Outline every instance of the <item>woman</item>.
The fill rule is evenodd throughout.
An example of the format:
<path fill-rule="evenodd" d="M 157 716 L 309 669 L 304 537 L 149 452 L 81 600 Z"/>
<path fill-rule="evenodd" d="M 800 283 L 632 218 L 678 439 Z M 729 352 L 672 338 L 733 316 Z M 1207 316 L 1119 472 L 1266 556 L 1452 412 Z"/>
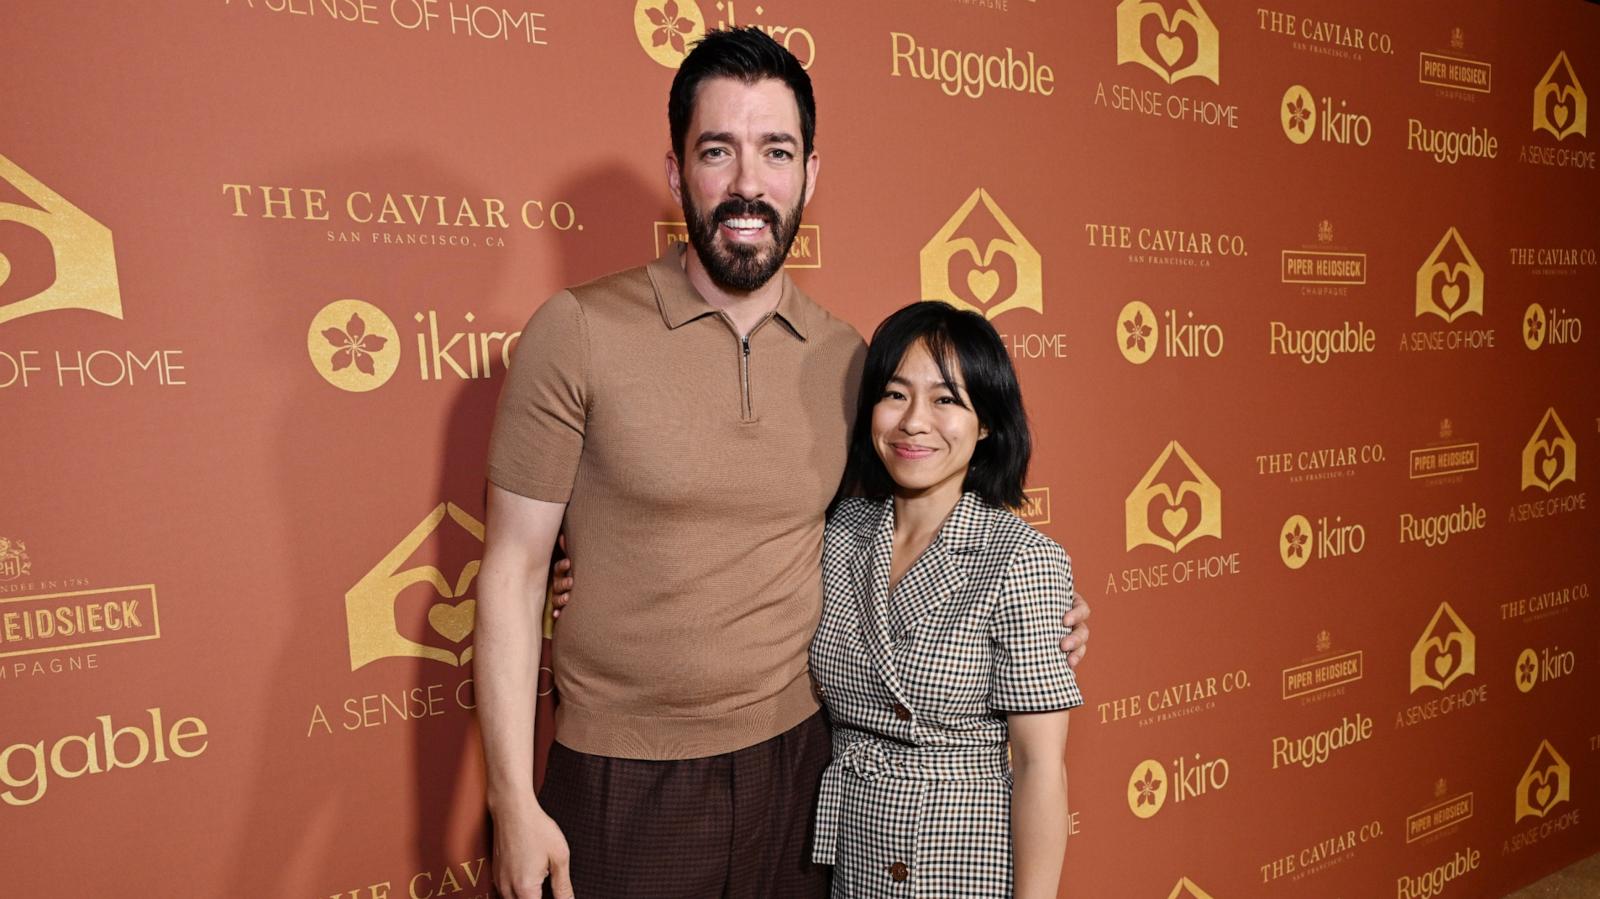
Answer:
<path fill-rule="evenodd" d="M 824 544 L 824 613 L 809 654 L 812 676 L 833 723 L 834 758 L 823 778 L 813 861 L 834 866 L 834 897 L 1055 897 L 1068 829 L 1064 756 L 1068 710 L 1083 703 L 1072 672 L 1057 646 L 1073 590 L 1069 562 L 1061 548 L 1007 510 L 1021 503 L 1031 441 L 1014 371 L 997 334 L 983 317 L 935 301 L 902 308 L 879 325 L 868 351 L 846 476 L 846 492 L 829 517 Z"/>

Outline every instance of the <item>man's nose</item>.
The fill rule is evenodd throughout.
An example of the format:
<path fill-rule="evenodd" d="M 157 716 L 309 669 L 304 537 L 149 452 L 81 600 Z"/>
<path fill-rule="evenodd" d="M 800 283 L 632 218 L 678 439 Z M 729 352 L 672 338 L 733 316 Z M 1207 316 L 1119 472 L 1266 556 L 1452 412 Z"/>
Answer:
<path fill-rule="evenodd" d="M 731 194 L 747 200 L 753 200 L 763 197 L 763 190 L 758 169 L 760 159 L 746 154 L 740 154 L 735 164 L 734 177 L 729 189 Z"/>

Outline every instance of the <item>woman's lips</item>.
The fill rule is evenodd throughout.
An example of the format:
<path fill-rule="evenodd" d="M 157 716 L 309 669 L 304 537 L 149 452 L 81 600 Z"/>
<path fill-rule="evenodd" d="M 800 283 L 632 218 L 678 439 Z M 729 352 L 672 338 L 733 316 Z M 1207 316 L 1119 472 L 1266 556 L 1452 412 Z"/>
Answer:
<path fill-rule="evenodd" d="M 934 454 L 935 450 L 927 447 L 894 444 L 893 449 L 897 457 L 910 461 L 925 459 Z"/>

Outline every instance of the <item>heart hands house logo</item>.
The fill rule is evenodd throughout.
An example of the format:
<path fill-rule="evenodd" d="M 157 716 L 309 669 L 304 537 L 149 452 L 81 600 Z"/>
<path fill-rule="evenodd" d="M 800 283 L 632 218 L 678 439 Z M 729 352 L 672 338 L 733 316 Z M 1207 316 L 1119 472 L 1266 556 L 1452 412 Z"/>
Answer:
<path fill-rule="evenodd" d="M 1555 806 L 1570 799 L 1571 793 L 1571 769 L 1569 765 L 1547 740 L 1543 740 L 1518 783 L 1515 804 L 1515 821 L 1519 822 L 1526 817 L 1544 818 Z"/>
<path fill-rule="evenodd" d="M 109 229 L 4 156 L 0 154 L 0 177 L 34 205 L 0 201 L 0 223 L 16 222 L 39 233 L 49 243 L 55 277 L 52 282 L 33 293 L 0 305 L 0 324 L 35 313 L 71 309 L 89 310 L 121 320 L 123 316 L 112 234 Z M 17 274 L 16 262 L 0 251 L 0 288 Z"/>
<path fill-rule="evenodd" d="M 1484 273 L 1455 227 L 1450 227 L 1418 271 L 1416 287 L 1416 317 L 1433 314 L 1450 323 L 1469 313 L 1484 315 Z"/>
<path fill-rule="evenodd" d="M 1410 693 L 1414 693 L 1426 686 L 1443 690 L 1460 677 L 1475 673 L 1475 635 L 1457 615 L 1447 602 L 1441 602 L 1428 626 L 1411 651 Z"/>
<path fill-rule="evenodd" d="M 1561 483 L 1567 481 L 1576 482 L 1576 442 L 1552 406 L 1547 411 L 1522 451 L 1521 490 L 1536 488 L 1550 492 Z"/>
<path fill-rule="evenodd" d="M 476 600 L 468 596 L 480 567 L 484 525 L 453 503 L 441 503 L 393 548 L 345 595 L 351 671 L 383 658 L 424 658 L 455 666 L 463 666 L 472 659 L 472 646 L 455 648 L 469 639 L 475 624 Z M 421 547 L 452 523 L 480 545 L 479 557 L 465 563 L 452 581 L 434 564 L 411 564 Z M 416 584 L 427 584 L 437 595 L 426 611 L 426 622 L 432 633 L 454 646 L 450 648 L 414 640 L 402 635 L 396 607 L 403 591 Z"/>
<path fill-rule="evenodd" d="M 1011 310 L 1024 308 L 1043 313 L 1041 255 L 985 189 L 977 188 L 920 251 L 922 297 L 926 299 L 940 300 L 962 309 L 976 311 L 991 320 Z"/>
<path fill-rule="evenodd" d="M 1122 0 L 1117 9 L 1117 63 L 1141 65 L 1149 69 L 1170 85 L 1189 77 L 1200 77 L 1220 85 L 1219 62 L 1219 31 L 1199 0 Z"/>
<path fill-rule="evenodd" d="M 1559 53 L 1535 89 L 1533 99 L 1533 131 L 1545 130 L 1560 141 L 1573 134 L 1586 135 L 1587 115 L 1587 102 L 1586 95 L 1564 51 Z"/>
<path fill-rule="evenodd" d="M 1195 540 L 1208 536 L 1220 539 L 1222 535 L 1222 491 L 1197 464 L 1178 442 L 1170 441 L 1125 501 L 1126 533 L 1126 550 L 1145 544 L 1161 547 L 1175 553 Z"/>
<path fill-rule="evenodd" d="M 1169 895 L 1168 899 L 1213 899 L 1210 895 L 1187 877 L 1182 876 Z"/>

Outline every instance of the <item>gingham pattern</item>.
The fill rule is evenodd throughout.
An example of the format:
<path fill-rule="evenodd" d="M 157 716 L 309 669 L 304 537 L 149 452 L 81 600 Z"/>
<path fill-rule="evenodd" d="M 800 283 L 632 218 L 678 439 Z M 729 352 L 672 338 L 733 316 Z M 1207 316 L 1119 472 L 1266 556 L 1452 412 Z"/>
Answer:
<path fill-rule="evenodd" d="M 811 670 L 834 726 L 834 759 L 825 773 L 818 803 L 814 861 L 834 865 L 834 897 L 1008 897 L 1012 894 L 1009 819 L 1011 776 L 1007 762 L 1004 712 L 1064 709 L 1083 704 L 1074 676 L 1058 646 L 1072 591 L 1070 563 L 1062 548 L 1011 514 L 966 493 L 933 542 L 905 575 L 891 599 L 887 592 L 893 533 L 892 502 L 850 498 L 829 519 L 823 546 L 824 612 L 810 651 Z"/>

